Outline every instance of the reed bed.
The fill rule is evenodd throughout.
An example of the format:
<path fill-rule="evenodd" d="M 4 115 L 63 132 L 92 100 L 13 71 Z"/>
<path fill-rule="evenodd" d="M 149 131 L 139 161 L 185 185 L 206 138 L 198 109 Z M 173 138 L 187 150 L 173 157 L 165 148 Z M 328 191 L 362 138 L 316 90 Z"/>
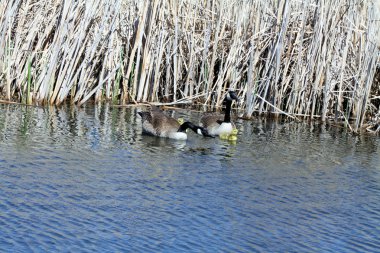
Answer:
<path fill-rule="evenodd" d="M 249 118 L 253 115 L 266 113 L 285 114 L 294 118 L 302 117 L 319 118 L 323 121 L 330 118 L 344 122 L 354 131 L 364 126 L 369 127 L 368 122 L 376 122 L 380 116 L 379 59 L 380 34 L 380 2 L 368 0 L 307 0 L 303 1 L 273 0 L 173 0 L 167 1 L 107 0 L 72 1 L 66 0 L 9 0 L 0 2 L 0 91 L 4 99 L 31 104 L 61 104 L 66 101 L 81 105 L 90 99 L 111 101 L 116 104 L 151 102 L 186 103 L 221 106 L 226 89 L 235 89 L 244 100 L 239 104 L 243 117 Z"/>

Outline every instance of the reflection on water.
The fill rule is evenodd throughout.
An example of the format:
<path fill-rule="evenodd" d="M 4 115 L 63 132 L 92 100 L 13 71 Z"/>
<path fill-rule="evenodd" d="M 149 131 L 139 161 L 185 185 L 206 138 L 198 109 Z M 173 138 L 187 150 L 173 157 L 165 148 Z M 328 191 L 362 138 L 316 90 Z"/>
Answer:
<path fill-rule="evenodd" d="M 233 143 L 216 139 L 202 138 L 190 132 L 188 141 L 178 141 L 142 135 L 140 118 L 136 114 L 136 108 L 119 108 L 106 105 L 87 105 L 81 108 L 67 106 L 40 108 L 0 104 L 0 252 L 56 251 L 91 252 L 273 252 L 376 252 L 380 245 L 380 140 L 372 136 L 353 136 L 344 129 L 321 124 L 314 124 L 260 120 L 236 122 L 239 132 L 238 141 Z M 196 122 L 201 114 L 177 109 L 172 115 Z"/>

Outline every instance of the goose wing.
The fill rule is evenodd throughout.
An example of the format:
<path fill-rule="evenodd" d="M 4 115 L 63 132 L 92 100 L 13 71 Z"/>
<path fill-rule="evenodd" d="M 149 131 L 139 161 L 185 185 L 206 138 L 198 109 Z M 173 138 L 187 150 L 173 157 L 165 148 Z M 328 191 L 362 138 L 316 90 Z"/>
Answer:
<path fill-rule="evenodd" d="M 142 124 L 143 132 L 144 132 L 151 135 L 163 137 L 169 137 L 170 133 L 177 132 L 180 126 L 176 119 L 172 118 L 168 116 L 159 109 L 155 107 L 153 107 L 150 111 L 142 112 L 138 112 L 142 119 Z"/>
<path fill-rule="evenodd" d="M 165 132 L 175 132 L 179 129 L 180 125 L 177 120 L 173 118 L 168 116 L 163 112 L 160 110 L 155 109 L 150 111 L 152 118 L 152 124 L 154 129 L 156 129 L 158 135 Z"/>
<path fill-rule="evenodd" d="M 218 122 L 223 121 L 224 116 L 220 114 L 210 113 L 203 115 L 200 120 L 200 123 L 203 127 L 208 128 L 217 127 L 221 124 Z"/>

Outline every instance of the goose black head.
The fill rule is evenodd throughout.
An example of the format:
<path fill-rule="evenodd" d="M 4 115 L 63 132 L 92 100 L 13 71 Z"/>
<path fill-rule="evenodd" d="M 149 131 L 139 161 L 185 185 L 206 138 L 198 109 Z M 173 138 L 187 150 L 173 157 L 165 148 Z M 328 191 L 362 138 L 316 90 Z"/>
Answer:
<path fill-rule="evenodd" d="M 216 138 L 212 135 L 210 135 L 207 129 L 202 127 L 196 126 L 197 128 L 197 134 L 201 135 L 205 137 L 207 137 Z"/>
<path fill-rule="evenodd" d="M 194 123 L 188 122 L 184 122 L 180 127 L 178 130 L 178 132 L 186 132 L 186 129 L 190 128 L 191 129 L 196 133 L 205 137 L 210 137 L 214 138 L 214 136 L 210 135 L 207 130 L 207 129 L 204 128 L 193 124 Z"/>
<path fill-rule="evenodd" d="M 225 98 L 224 101 L 226 105 L 225 116 L 223 122 L 229 123 L 230 121 L 231 123 L 231 115 L 230 117 L 231 108 L 233 100 L 236 100 L 238 104 L 239 102 L 239 98 L 237 96 L 236 92 L 232 90 L 229 90 L 227 93 Z"/>
<path fill-rule="evenodd" d="M 239 101 L 239 99 L 235 91 L 230 90 L 230 91 L 227 92 L 226 99 L 227 101 L 231 101 L 234 100 Z"/>

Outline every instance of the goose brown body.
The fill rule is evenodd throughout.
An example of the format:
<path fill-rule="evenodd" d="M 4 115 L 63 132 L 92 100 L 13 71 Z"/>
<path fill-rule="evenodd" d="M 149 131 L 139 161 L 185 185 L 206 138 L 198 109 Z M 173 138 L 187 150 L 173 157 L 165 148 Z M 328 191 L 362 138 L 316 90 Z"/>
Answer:
<path fill-rule="evenodd" d="M 175 119 L 166 115 L 166 114 L 154 106 L 150 111 L 143 112 L 139 112 L 139 113 L 142 118 L 142 127 L 144 132 L 155 136 L 164 137 L 169 137 L 169 133 L 177 132 L 180 127 L 180 126 L 179 122 Z"/>
<path fill-rule="evenodd" d="M 223 114 L 215 113 L 206 113 L 205 116 L 204 114 L 200 120 L 200 124 L 203 128 L 204 127 L 209 130 L 210 134 L 216 135 L 215 131 L 221 126 L 221 122 L 223 121 L 224 117 L 224 115 Z"/>
<path fill-rule="evenodd" d="M 226 95 L 225 99 L 226 105 L 225 115 L 212 113 L 207 113 L 203 116 L 201 117 L 200 121 L 200 125 L 205 128 L 206 128 L 208 132 L 212 135 L 219 135 L 230 134 L 234 131 L 234 126 L 231 122 L 231 116 L 230 114 L 232 102 L 234 100 L 238 100 L 238 98 L 235 92 L 233 91 L 229 91 Z"/>
<path fill-rule="evenodd" d="M 142 119 L 142 128 L 144 133 L 160 137 L 176 139 L 185 140 L 187 139 L 186 129 L 189 128 L 193 130 L 196 133 L 204 136 L 211 137 L 205 128 L 201 127 L 195 125 L 190 122 L 186 122 L 181 124 L 175 119 L 167 115 L 159 109 L 153 106 L 150 111 L 142 112 L 138 112 Z"/>

